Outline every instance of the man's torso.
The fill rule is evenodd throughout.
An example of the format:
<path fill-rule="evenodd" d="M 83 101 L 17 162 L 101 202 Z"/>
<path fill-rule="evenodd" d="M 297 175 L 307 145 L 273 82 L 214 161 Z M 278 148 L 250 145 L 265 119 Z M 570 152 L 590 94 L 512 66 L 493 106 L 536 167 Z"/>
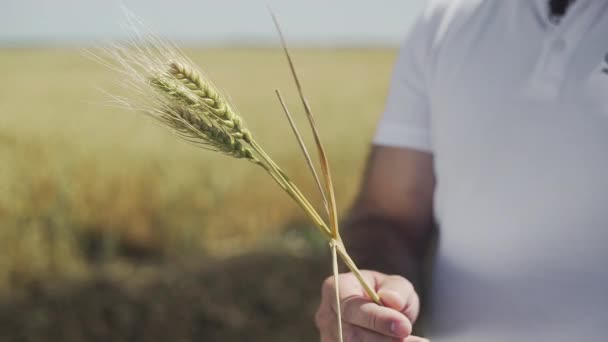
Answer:
<path fill-rule="evenodd" d="M 431 112 L 431 139 L 438 182 L 435 199 L 436 215 L 441 227 L 441 239 L 432 292 L 431 337 L 435 341 L 537 341 L 608 340 L 608 137 L 608 2 L 601 0 L 578 0 L 557 26 L 548 19 L 546 0 L 461 0 L 438 2 L 436 31 L 432 35 L 428 75 Z"/>

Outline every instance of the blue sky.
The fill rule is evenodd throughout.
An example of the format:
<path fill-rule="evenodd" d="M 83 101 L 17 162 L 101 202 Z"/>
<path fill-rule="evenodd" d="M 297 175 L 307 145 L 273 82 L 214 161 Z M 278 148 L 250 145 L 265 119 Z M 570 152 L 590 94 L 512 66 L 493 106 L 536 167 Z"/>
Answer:
<path fill-rule="evenodd" d="M 267 45 L 276 43 L 276 36 L 266 6 L 270 5 L 276 13 L 291 44 L 338 46 L 364 46 L 368 45 L 393 46 L 398 44 L 424 4 L 425 0 L 387 0 L 383 1 L 361 0 L 301 0 L 297 1 L 281 0 L 111 0 L 0 0 L 0 44 L 20 45 L 35 44 L 85 44 L 104 39 L 119 39 L 126 34 L 120 25 L 125 22 L 121 5 L 125 5 L 158 34 L 183 43 L 223 45 Z"/>

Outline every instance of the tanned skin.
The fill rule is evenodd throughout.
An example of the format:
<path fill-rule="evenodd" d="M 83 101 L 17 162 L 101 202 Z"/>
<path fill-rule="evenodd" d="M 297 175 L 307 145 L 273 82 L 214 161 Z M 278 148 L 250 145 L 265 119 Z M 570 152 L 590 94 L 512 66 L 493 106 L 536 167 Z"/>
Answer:
<path fill-rule="evenodd" d="M 385 307 L 377 305 L 367 297 L 354 276 L 350 273 L 340 274 L 341 305 L 343 313 L 345 340 L 349 342 L 363 341 L 367 342 L 400 341 L 415 342 L 427 340 L 412 335 L 413 324 L 419 316 L 421 298 L 429 271 L 429 258 L 432 254 L 437 231 L 433 216 L 433 196 L 435 185 L 432 154 L 404 148 L 374 146 L 369 157 L 359 195 L 342 228 L 344 240 L 355 262 L 363 269 L 364 276 L 374 285 Z M 315 318 L 321 337 L 321 342 L 337 342 L 337 324 L 335 316 L 334 280 L 332 276 L 324 282 L 322 290 L 322 301 Z"/>

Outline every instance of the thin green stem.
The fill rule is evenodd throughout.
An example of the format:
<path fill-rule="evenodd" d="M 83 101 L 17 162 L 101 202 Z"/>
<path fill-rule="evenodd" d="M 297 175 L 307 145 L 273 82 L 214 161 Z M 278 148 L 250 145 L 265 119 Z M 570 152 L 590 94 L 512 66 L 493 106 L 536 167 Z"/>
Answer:
<path fill-rule="evenodd" d="M 328 239 L 332 238 L 330 229 L 327 226 L 323 220 L 314 208 L 294 183 L 290 181 L 288 177 L 264 151 L 254 139 L 250 143 L 251 147 L 257 152 L 268 165 L 263 163 L 258 165 L 260 165 L 265 168 L 267 172 L 281 180 L 280 182 L 276 179 L 274 180 L 281 184 L 284 190 L 291 193 L 294 198 L 309 215 L 317 225 L 318 228 L 321 229 Z"/>
<path fill-rule="evenodd" d="M 336 308 L 338 327 L 337 326 L 339 341 L 343 342 L 343 337 L 342 314 L 340 295 L 339 274 L 337 255 L 337 248 L 338 242 L 334 239 L 332 239 L 329 244 L 330 246 L 332 257 L 332 265 L 335 284 L 335 294 Z"/>
<path fill-rule="evenodd" d="M 331 239 L 331 235 L 329 230 L 324 222 L 314 210 L 310 205 L 306 199 L 301 196 L 301 194 L 294 190 L 293 187 L 288 184 L 283 177 L 266 164 L 259 161 L 255 163 L 262 167 L 265 171 L 271 175 L 275 182 L 279 184 L 284 191 L 288 193 L 305 212 L 314 223 L 319 230 L 327 239 Z"/>
<path fill-rule="evenodd" d="M 306 199 L 306 198 L 297 187 L 289 178 L 280 168 L 265 152 L 258 143 L 254 140 L 252 140 L 251 145 L 268 163 L 277 173 L 281 175 L 285 180 L 302 198 Z M 314 207 L 306 200 L 310 207 L 314 209 Z"/>
<path fill-rule="evenodd" d="M 279 90 L 280 89 L 274 89 L 283 110 L 286 116 L 298 143 L 305 158 L 307 164 L 314 178 L 318 189 L 321 195 L 324 207 L 329 216 L 329 207 L 326 195 L 316 170 L 309 153 L 307 148 L 291 114 Z"/>

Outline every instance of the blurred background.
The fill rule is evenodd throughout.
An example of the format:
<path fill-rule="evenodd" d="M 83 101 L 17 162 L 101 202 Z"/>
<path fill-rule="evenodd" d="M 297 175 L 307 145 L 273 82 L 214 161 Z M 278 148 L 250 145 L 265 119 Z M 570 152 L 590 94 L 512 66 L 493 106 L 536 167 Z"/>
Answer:
<path fill-rule="evenodd" d="M 425 2 L 421 0 L 362 1 L 150 0 L 3 0 L 0 4 L 0 341 L 314 341 L 318 337 L 311 318 L 318 303 L 320 284 L 331 270 L 326 245 L 299 209 L 264 172 L 250 164 L 189 146 L 141 115 L 108 105 L 108 92 L 121 94 L 117 74 L 86 57 L 83 50 L 128 38 L 122 6 L 126 6 L 153 31 L 179 45 L 230 97 L 266 150 L 318 205 L 320 201 L 297 144 L 272 91 L 280 87 L 303 132 L 308 127 L 267 9 L 269 3 L 280 20 L 328 150 L 341 214 L 345 213 L 355 196 L 377 117 L 381 114 L 396 49 Z"/>

